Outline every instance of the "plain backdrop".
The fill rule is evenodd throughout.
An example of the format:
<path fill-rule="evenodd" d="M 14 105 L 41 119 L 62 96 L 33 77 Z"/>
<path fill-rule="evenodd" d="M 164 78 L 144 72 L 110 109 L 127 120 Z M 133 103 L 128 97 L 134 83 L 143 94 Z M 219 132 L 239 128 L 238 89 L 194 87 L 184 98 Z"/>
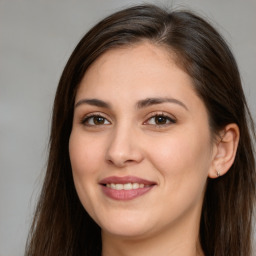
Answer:
<path fill-rule="evenodd" d="M 59 77 L 66 62 L 73 49 L 85 32 L 98 21 L 107 15 L 120 9 L 143 1 L 113 0 L 75 0 L 71 1 L 61 0 L 23 0 L 0 0 L 0 256 L 14 256 L 23 255 L 25 243 L 36 202 L 42 182 L 45 170 L 52 104 Z M 182 1 L 176 0 L 170 1 L 144 1 L 171 7 L 185 7 L 196 11 L 206 17 L 224 36 L 229 43 L 238 62 L 246 95 L 254 117 L 256 116 L 256 84 L 256 0 L 198 0 Z"/>

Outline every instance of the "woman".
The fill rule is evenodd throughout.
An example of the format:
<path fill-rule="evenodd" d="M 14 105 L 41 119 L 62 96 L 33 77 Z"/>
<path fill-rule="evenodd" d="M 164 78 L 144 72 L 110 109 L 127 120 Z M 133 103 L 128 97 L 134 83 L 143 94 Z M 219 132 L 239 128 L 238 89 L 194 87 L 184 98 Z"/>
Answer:
<path fill-rule="evenodd" d="M 152 5 L 144 5 L 125 9 L 106 18 L 88 32 L 74 50 L 61 76 L 54 104 L 48 166 L 44 184 L 28 242 L 26 255 L 182 255 L 230 255 L 251 256 L 252 218 L 255 197 L 255 165 L 253 145 L 254 127 L 245 99 L 236 63 L 228 47 L 216 30 L 200 17 L 185 11 L 168 12 Z"/>

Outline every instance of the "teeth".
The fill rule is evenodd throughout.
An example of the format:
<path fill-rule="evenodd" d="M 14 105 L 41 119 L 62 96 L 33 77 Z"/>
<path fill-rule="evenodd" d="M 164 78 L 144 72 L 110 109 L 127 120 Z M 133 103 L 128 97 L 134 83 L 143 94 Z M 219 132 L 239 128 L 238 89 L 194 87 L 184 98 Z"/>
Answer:
<path fill-rule="evenodd" d="M 116 190 L 122 190 L 124 187 L 124 185 L 122 184 L 116 184 L 115 187 Z"/>
<path fill-rule="evenodd" d="M 141 186 L 137 183 L 133 183 L 132 187 L 133 185 L 133 189 L 137 189 Z M 140 184 L 143 185 L 145 184 Z"/>
<path fill-rule="evenodd" d="M 123 187 L 124 190 L 129 190 L 133 189 L 133 187 L 132 183 L 126 183 L 128 184 L 124 184 Z"/>
<path fill-rule="evenodd" d="M 107 187 L 112 189 L 119 190 L 130 190 L 134 189 L 143 188 L 146 186 L 147 186 L 147 185 L 136 183 L 132 183 L 120 184 L 116 184 L 112 183 L 110 184 L 106 184 Z"/>

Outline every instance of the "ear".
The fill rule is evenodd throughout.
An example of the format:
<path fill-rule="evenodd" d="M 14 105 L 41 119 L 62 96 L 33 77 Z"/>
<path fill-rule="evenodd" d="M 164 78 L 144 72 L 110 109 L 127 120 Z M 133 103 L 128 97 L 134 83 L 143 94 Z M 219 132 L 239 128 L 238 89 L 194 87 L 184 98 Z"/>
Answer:
<path fill-rule="evenodd" d="M 233 124 L 228 124 L 220 133 L 220 139 L 217 140 L 214 146 L 212 164 L 210 169 L 208 175 L 211 178 L 216 178 L 225 174 L 226 174 L 232 165 L 234 161 L 239 141 L 240 134 L 238 126 L 236 124 L 232 123 Z"/>

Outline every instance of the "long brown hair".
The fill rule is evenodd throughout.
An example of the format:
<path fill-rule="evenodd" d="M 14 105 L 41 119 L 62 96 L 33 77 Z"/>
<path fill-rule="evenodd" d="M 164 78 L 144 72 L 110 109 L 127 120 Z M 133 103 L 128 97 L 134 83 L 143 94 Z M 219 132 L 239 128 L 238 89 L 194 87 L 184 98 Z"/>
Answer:
<path fill-rule="evenodd" d="M 25 256 L 39 256 L 101 255 L 101 238 L 100 229 L 87 213 L 81 204 L 76 193 L 73 181 L 68 149 L 69 137 L 71 132 L 73 116 L 74 100 L 79 83 L 92 62 L 109 49 L 138 43 L 147 40 L 162 47 L 166 47 L 177 56 L 177 63 L 189 74 L 193 81 L 195 90 L 204 102 L 209 114 L 209 124 L 213 134 L 217 134 L 219 130 L 229 123 L 236 123 L 240 130 L 240 140 L 235 160 L 229 172 L 220 178 L 208 181 L 203 205 L 200 229 L 200 241 L 205 255 L 218 256 L 251 256 L 252 225 L 253 209 L 255 201 L 255 163 L 253 145 L 255 137 L 253 122 L 246 103 L 236 62 L 228 46 L 218 32 L 202 18 L 188 11 L 167 11 L 153 5 L 141 5 L 122 10 L 102 20 L 85 35 L 74 50 L 61 76 L 55 99 L 53 111 L 48 165 L 44 183 L 29 236 Z"/>

